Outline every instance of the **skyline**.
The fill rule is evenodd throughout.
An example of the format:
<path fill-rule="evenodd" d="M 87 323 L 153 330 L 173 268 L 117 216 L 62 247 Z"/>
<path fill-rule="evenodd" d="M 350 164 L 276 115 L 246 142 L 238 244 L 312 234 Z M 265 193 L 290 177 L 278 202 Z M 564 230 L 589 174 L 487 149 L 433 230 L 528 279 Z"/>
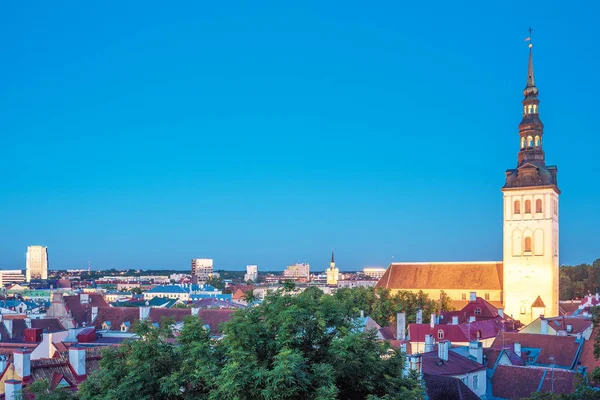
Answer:
<path fill-rule="evenodd" d="M 316 271 L 327 266 L 332 246 L 340 270 L 355 270 L 396 261 L 465 261 L 502 260 L 502 188 L 505 170 L 516 166 L 522 94 L 527 75 L 527 28 L 532 25 L 536 79 L 540 92 L 540 115 L 545 124 L 544 147 L 549 165 L 557 165 L 561 200 L 560 264 L 590 263 L 600 256 L 597 242 L 600 196 L 595 148 L 600 144 L 593 121 L 599 55 L 592 51 L 598 36 L 589 7 L 573 4 L 568 8 L 533 2 L 534 15 L 520 15 L 518 4 L 500 9 L 480 3 L 474 8 L 440 4 L 432 11 L 424 5 L 386 5 L 375 11 L 352 3 L 343 9 L 319 4 L 291 7 L 274 4 L 263 9 L 239 4 L 236 15 L 216 5 L 192 5 L 153 9 L 122 5 L 118 16 L 90 5 L 42 5 L 31 11 L 12 4 L 2 6 L 0 33 L 10 62 L 0 65 L 4 78 L 0 92 L 0 119 L 4 133 L 0 149 L 0 217 L 0 269 L 24 268 L 27 245 L 47 245 L 51 269 L 99 268 L 188 269 L 192 258 L 213 257 L 216 269 L 240 269 L 256 263 L 260 270 L 280 270 L 295 262 L 309 262 Z M 426 12 L 426 22 L 413 17 Z"/>

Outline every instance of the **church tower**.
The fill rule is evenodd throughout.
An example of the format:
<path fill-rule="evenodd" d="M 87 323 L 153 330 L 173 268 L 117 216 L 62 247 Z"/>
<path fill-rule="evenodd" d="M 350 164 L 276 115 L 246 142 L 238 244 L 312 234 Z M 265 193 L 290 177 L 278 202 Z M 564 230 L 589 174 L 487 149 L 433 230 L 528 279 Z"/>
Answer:
<path fill-rule="evenodd" d="M 557 166 L 546 166 L 543 148 L 543 132 L 544 126 L 539 117 L 538 89 L 535 84 L 532 54 L 532 46 L 530 42 L 529 50 L 528 79 L 524 90 L 523 115 L 519 128 L 519 150 L 517 168 L 506 170 L 506 181 L 502 189 L 504 201 L 503 264 L 503 303 L 505 307 L 505 313 L 526 324 L 542 315 L 549 316 L 558 316 L 559 287 L 558 218 L 559 190 L 557 184 Z"/>
<path fill-rule="evenodd" d="M 339 269 L 335 267 L 334 253 L 332 249 L 332 251 L 331 260 L 329 269 L 327 269 L 326 273 L 327 285 L 331 285 L 334 286 L 338 284 L 339 276 Z"/>

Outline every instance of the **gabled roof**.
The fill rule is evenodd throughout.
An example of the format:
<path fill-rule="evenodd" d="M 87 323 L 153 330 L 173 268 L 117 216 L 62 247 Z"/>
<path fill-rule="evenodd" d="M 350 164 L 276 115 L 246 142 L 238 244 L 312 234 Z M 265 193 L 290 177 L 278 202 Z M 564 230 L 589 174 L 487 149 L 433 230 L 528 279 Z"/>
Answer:
<path fill-rule="evenodd" d="M 594 328 L 591 335 L 590 340 L 586 340 L 583 345 L 579 361 L 580 361 L 581 365 L 587 367 L 587 370 L 590 374 L 594 369 L 596 367 L 600 367 L 600 360 L 597 360 L 594 355 L 594 340 L 598 331 L 596 330 L 599 328 Z"/>
<path fill-rule="evenodd" d="M 518 399 L 529 397 L 535 392 L 548 393 L 553 387 L 553 393 L 558 394 L 571 393 L 573 390 L 573 385 L 576 374 L 572 371 L 568 371 L 557 369 L 535 368 L 527 367 L 498 365 L 492 376 L 491 383 L 493 396 L 505 399 Z"/>
<path fill-rule="evenodd" d="M 70 311 L 76 326 L 82 327 L 84 322 L 89 325 L 91 319 L 92 307 L 107 307 L 108 305 L 101 294 L 91 293 L 90 292 L 89 297 L 90 302 L 86 304 L 82 304 L 80 298 L 81 295 L 69 296 L 64 296 L 63 298 L 68 311 Z"/>
<path fill-rule="evenodd" d="M 544 308 L 546 307 L 543 301 L 539 295 L 538 295 L 534 302 L 532 303 L 531 307 L 540 308 Z"/>
<path fill-rule="evenodd" d="M 391 263 L 385 273 L 376 286 L 391 289 L 428 289 L 480 291 L 493 291 L 502 290 L 502 280 L 503 262 L 445 262 L 443 263 Z"/>
<path fill-rule="evenodd" d="M 497 319 L 492 319 L 488 320 L 483 320 L 470 323 L 463 323 L 458 325 L 448 324 L 435 324 L 433 328 L 428 324 L 409 324 L 409 335 L 411 342 L 424 342 L 426 334 L 431 334 L 437 340 L 439 331 L 443 331 L 443 339 L 453 342 L 468 342 L 474 340 L 495 338 L 502 328 L 502 323 Z"/>
<path fill-rule="evenodd" d="M 570 325 L 571 329 L 568 333 L 573 334 L 581 333 L 585 331 L 590 328 L 593 324 L 591 320 L 580 317 L 558 317 L 556 318 L 547 318 L 548 322 L 548 325 L 552 327 L 556 331 L 562 330 L 566 331 Z"/>
<path fill-rule="evenodd" d="M 573 336 L 560 336 L 520 333 L 514 333 L 506 332 L 496 338 L 491 347 L 499 349 L 509 346 L 512 348 L 515 342 L 520 343 L 522 348 L 522 356 L 526 361 L 528 358 L 528 349 L 535 349 L 535 352 L 529 354 L 536 355 L 534 364 L 550 366 L 552 363 L 551 357 L 553 357 L 555 366 L 570 369 L 575 367 L 583 341 Z"/>
<path fill-rule="evenodd" d="M 448 351 L 448 361 L 442 361 L 438 356 L 437 345 L 436 350 L 422 354 L 422 371 L 424 374 L 443 375 L 455 375 L 464 374 L 481 370 L 487 368 L 482 364 L 478 363 L 453 351 Z"/>
<path fill-rule="evenodd" d="M 459 379 L 451 377 L 428 374 L 423 374 L 423 379 L 425 383 L 426 392 L 429 400 L 479 400 L 480 398 Z"/>

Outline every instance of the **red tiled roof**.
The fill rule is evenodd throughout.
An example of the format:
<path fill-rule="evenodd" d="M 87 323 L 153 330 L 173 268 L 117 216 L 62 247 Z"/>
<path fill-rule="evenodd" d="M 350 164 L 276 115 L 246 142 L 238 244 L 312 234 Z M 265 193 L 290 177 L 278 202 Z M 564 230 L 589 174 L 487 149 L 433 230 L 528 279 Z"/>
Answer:
<path fill-rule="evenodd" d="M 199 310 L 199 317 L 204 323 L 209 325 L 212 333 L 216 335 L 220 334 L 221 332 L 220 326 L 221 324 L 230 320 L 235 310 L 229 309 L 208 309 L 204 310 Z"/>
<path fill-rule="evenodd" d="M 534 302 L 532 303 L 531 307 L 541 308 L 545 308 L 546 307 L 543 301 L 539 295 L 538 295 Z"/>
<path fill-rule="evenodd" d="M 508 357 L 512 365 L 522 366 L 526 365 L 523 359 L 515 354 L 513 347 L 505 349 L 484 348 L 483 350 L 486 362 L 487 369 L 493 368 L 503 351 Z"/>
<path fill-rule="evenodd" d="M 439 359 L 438 354 L 437 345 L 436 350 L 422 354 L 422 371 L 424 374 L 443 375 L 456 375 L 468 373 L 487 368 L 482 364 L 478 363 L 453 351 L 448 351 L 448 360 L 443 362 Z"/>
<path fill-rule="evenodd" d="M 559 310 L 561 315 L 569 316 L 579 309 L 579 307 L 580 303 L 572 302 L 568 301 L 570 302 L 564 301 L 566 302 L 560 302 L 559 305 Z"/>
<path fill-rule="evenodd" d="M 111 325 L 111 330 L 120 330 L 120 327 L 123 322 L 128 322 L 133 323 L 139 319 L 140 312 L 138 307 L 114 307 L 106 306 L 104 307 L 99 307 L 97 316 L 93 323 L 96 329 L 102 329 L 103 322 L 110 321 Z"/>
<path fill-rule="evenodd" d="M 80 295 L 70 296 L 65 296 L 63 297 L 66 307 L 70 311 L 76 326 L 81 327 L 83 323 L 90 324 L 91 320 L 92 307 L 107 307 L 108 305 L 101 294 L 91 293 L 89 295 L 90 302 L 86 304 L 81 304 Z"/>
<path fill-rule="evenodd" d="M 594 328 L 590 337 L 590 340 L 585 340 L 583 347 L 580 357 L 579 362 L 580 360 L 581 365 L 585 366 L 590 374 L 594 369 L 596 367 L 600 367 L 600 360 L 597 360 L 594 355 L 594 341 L 596 336 L 598 332 L 598 328 Z"/>
<path fill-rule="evenodd" d="M 512 346 L 516 342 L 521 343 L 523 359 L 527 357 L 524 348 L 532 348 L 541 349 L 536 364 L 549 365 L 553 362 L 549 358 L 553 356 L 555 365 L 562 367 L 570 368 L 574 366 L 577 359 L 579 348 L 581 344 L 577 342 L 577 338 L 573 336 L 558 336 L 535 334 L 506 332 L 496 338 L 491 347 L 496 348 L 502 348 L 503 346 Z"/>
<path fill-rule="evenodd" d="M 451 377 L 427 374 L 424 374 L 423 377 L 427 394 L 429 400 L 479 400 L 480 398 L 459 379 Z"/>
<path fill-rule="evenodd" d="M 437 340 L 439 331 L 443 331 L 443 339 L 453 342 L 467 342 L 478 339 L 479 332 L 479 339 L 487 339 L 496 337 L 502 328 L 502 323 L 496 319 L 476 321 L 469 324 L 465 323 L 457 325 L 449 324 L 436 324 L 432 329 L 430 324 L 409 324 L 409 333 L 411 342 L 425 342 L 425 335 L 430 334 Z"/>
<path fill-rule="evenodd" d="M 548 318 L 548 325 L 552 327 L 555 331 L 563 330 L 567 331 L 567 326 L 570 325 L 571 329 L 570 334 L 575 334 L 583 332 L 592 326 L 592 321 L 581 317 L 561 317 L 557 318 Z"/>
<path fill-rule="evenodd" d="M 169 309 L 165 308 L 151 308 L 150 310 L 149 319 L 153 322 L 160 323 L 164 317 L 173 318 L 176 322 L 181 322 L 186 316 L 191 315 L 191 309 L 181 309 L 173 308 Z"/>
<path fill-rule="evenodd" d="M 37 328 L 44 329 L 48 332 L 57 332 L 67 330 L 62 324 L 58 318 L 46 318 L 44 319 L 32 319 L 31 324 L 32 328 Z"/>
<path fill-rule="evenodd" d="M 550 369 L 513 366 L 498 365 L 491 379 L 492 389 L 493 396 L 508 399 L 520 399 L 526 397 L 530 397 L 532 393 L 536 392 L 542 383 L 540 391 L 544 393 L 550 392 L 552 385 L 554 389 L 553 393 L 558 394 L 571 393 L 573 390 L 573 383 L 576 375 L 575 372 L 556 369 L 552 372 Z"/>
<path fill-rule="evenodd" d="M 375 286 L 391 289 L 421 289 L 474 290 L 502 290 L 502 280 L 503 262 L 497 262 L 480 263 L 391 263 L 385 273 Z"/>

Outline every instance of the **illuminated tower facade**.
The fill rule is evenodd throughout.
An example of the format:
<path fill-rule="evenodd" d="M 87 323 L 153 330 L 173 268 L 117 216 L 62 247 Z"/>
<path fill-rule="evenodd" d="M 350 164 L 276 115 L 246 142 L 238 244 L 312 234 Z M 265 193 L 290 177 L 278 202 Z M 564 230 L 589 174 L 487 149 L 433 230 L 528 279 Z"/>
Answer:
<path fill-rule="evenodd" d="M 506 170 L 506 181 L 502 189 L 504 200 L 503 257 L 503 301 L 505 312 L 524 323 L 529 323 L 540 315 L 551 316 L 558 316 L 559 287 L 559 218 L 559 197 L 560 191 L 557 184 L 557 166 L 546 166 L 543 142 L 544 126 L 539 117 L 539 107 L 538 90 L 535 83 L 532 53 L 532 47 L 530 43 L 527 84 L 524 90 L 523 115 L 519 128 L 519 150 L 517 168 Z"/>

